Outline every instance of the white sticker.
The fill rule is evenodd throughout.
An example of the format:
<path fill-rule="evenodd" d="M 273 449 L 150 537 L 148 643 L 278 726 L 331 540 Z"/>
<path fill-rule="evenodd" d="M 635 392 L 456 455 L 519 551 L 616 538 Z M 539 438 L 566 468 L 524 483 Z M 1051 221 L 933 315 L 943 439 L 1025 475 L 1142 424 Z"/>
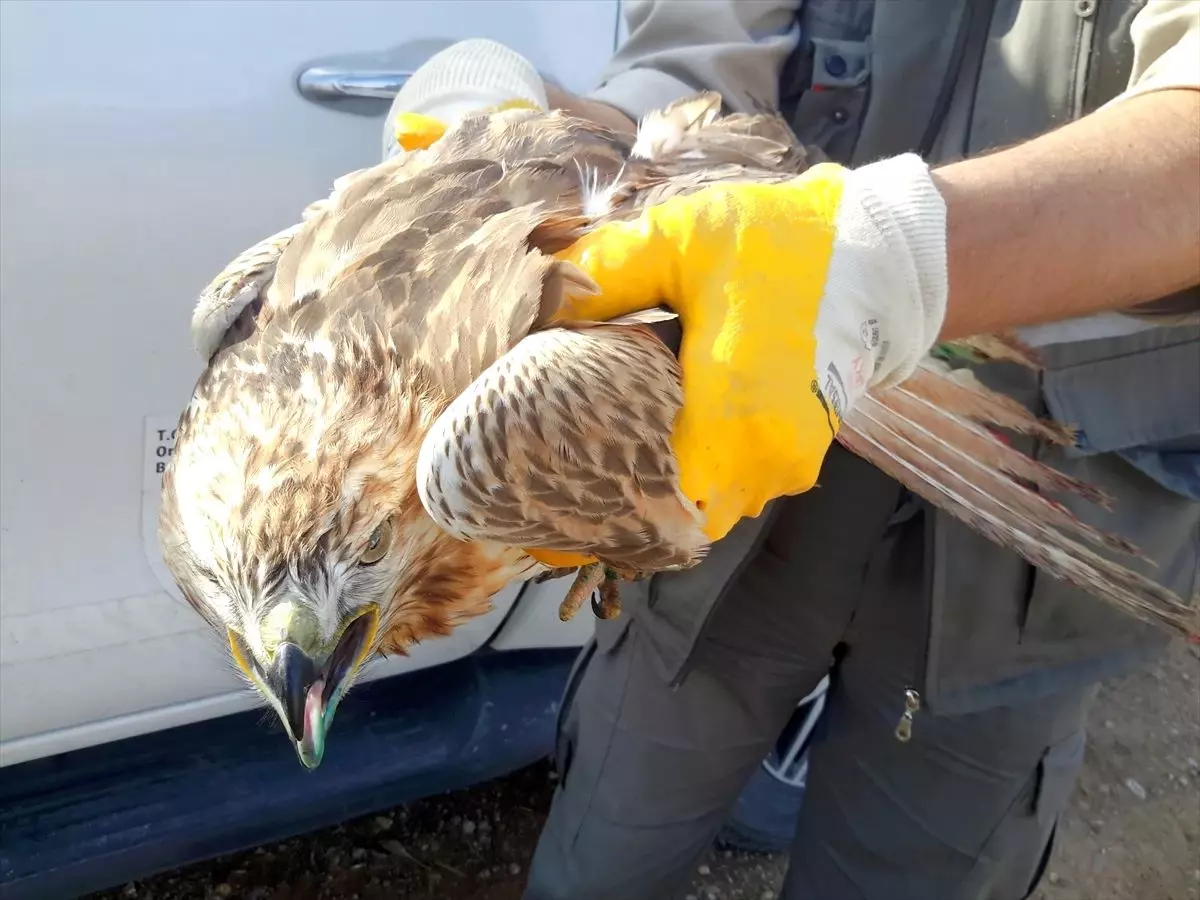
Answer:
<path fill-rule="evenodd" d="M 167 464 L 173 454 L 178 416 L 163 416 L 147 416 L 145 420 L 145 445 L 143 490 L 161 491 L 162 479 Z"/>
<path fill-rule="evenodd" d="M 163 474 L 174 451 L 176 425 L 179 417 L 177 413 L 146 416 L 144 422 L 143 486 L 142 491 L 142 533 L 144 553 L 152 571 L 161 586 L 174 597 L 183 603 L 183 597 L 163 559 L 157 533 L 157 520 L 160 506 Z"/>

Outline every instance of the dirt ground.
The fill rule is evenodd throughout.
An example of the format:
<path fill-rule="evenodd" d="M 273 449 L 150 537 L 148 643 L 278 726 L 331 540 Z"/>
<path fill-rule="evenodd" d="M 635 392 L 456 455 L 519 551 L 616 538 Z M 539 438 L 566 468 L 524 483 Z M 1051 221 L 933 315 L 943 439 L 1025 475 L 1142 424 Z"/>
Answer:
<path fill-rule="evenodd" d="M 266 900 L 518 900 L 537 836 L 554 787 L 550 766 L 541 764 L 475 789 L 432 798 L 300 838 L 218 859 L 93 896 L 93 900 L 212 900 L 216 898 Z M 1104 687 L 1092 714 L 1085 768 L 1075 791 L 1049 870 L 1034 900 L 1200 900 L 1200 646 L 1179 643 L 1162 665 Z M 773 900 L 786 865 L 786 856 L 752 855 L 715 847 L 694 874 L 688 900 Z"/>

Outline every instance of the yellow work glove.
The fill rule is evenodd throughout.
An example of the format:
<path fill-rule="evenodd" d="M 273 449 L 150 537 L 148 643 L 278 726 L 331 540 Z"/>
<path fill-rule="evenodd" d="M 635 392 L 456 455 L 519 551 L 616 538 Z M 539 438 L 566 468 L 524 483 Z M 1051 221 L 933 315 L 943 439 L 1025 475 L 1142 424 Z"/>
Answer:
<path fill-rule="evenodd" d="M 705 511 L 707 536 L 719 540 L 744 516 L 757 516 L 769 500 L 811 489 L 843 416 L 869 386 L 904 379 L 937 338 L 946 306 L 945 206 L 923 161 L 908 154 L 854 170 L 822 163 L 788 183 L 714 185 L 645 210 L 637 220 L 603 224 L 557 256 L 576 262 L 599 283 L 601 295 L 568 301 L 559 317 L 602 320 L 664 303 L 679 314 L 683 330 L 681 353 L 684 405 L 674 427 L 673 444 L 680 468 L 681 490 Z"/>
<path fill-rule="evenodd" d="M 386 118 L 383 137 L 383 158 L 388 159 L 402 152 L 427 148 L 443 134 L 447 128 L 469 113 L 492 112 L 514 108 L 549 109 L 545 88 L 537 69 L 523 57 L 499 43 L 484 39 L 472 39 L 458 42 L 435 54 L 414 72 L 398 93 Z"/>

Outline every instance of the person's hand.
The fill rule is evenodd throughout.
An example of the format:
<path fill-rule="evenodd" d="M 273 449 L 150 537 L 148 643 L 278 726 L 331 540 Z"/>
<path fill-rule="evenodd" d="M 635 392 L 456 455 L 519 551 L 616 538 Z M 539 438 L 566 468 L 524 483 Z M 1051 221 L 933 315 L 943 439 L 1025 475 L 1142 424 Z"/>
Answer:
<path fill-rule="evenodd" d="M 384 159 L 402 152 L 427 148 L 458 120 L 468 114 L 515 108 L 549 109 L 546 88 L 535 67 L 524 58 L 501 44 L 486 39 L 471 39 L 458 42 L 435 54 L 414 72 L 398 93 L 387 116 L 384 132 Z"/>
<path fill-rule="evenodd" d="M 824 163 L 783 184 L 716 184 L 647 209 L 634 221 L 605 223 L 559 254 L 590 273 L 602 290 L 599 296 L 569 299 L 558 318 L 602 320 L 665 303 L 681 316 L 684 405 L 674 426 L 673 444 L 680 468 L 682 492 L 706 511 L 708 537 L 719 540 L 744 516 L 757 516 L 769 500 L 811 489 L 843 417 L 868 387 L 903 380 L 936 340 L 945 313 L 947 292 L 945 206 L 920 158 L 908 154 L 855 170 Z"/>

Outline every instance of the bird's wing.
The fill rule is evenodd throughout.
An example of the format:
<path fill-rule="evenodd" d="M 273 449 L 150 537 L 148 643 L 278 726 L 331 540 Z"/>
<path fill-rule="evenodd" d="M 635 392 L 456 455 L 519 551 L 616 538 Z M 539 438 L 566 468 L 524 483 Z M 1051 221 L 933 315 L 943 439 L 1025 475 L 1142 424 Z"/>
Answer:
<path fill-rule="evenodd" d="M 274 276 L 279 259 L 306 222 L 328 207 L 341 190 L 365 170 L 358 170 L 336 179 L 331 196 L 315 201 L 301 212 L 301 221 L 266 238 L 242 252 L 212 279 L 198 298 L 191 321 L 191 334 L 194 347 L 207 363 L 221 347 L 243 340 L 252 332 L 265 300 L 266 289 Z"/>
<path fill-rule="evenodd" d="M 678 489 L 678 473 L 670 442 L 671 427 L 682 400 L 677 360 L 645 326 L 620 321 L 603 325 L 545 329 L 530 335 L 498 360 L 449 406 L 425 438 L 418 464 L 418 489 L 428 512 L 441 527 L 463 539 L 480 539 L 516 546 L 590 554 L 621 569 L 647 571 L 686 566 L 696 562 L 707 545 L 699 512 Z"/>
<path fill-rule="evenodd" d="M 418 464 L 418 488 L 427 511 L 443 528 L 462 537 L 540 549 L 592 555 L 622 570 L 657 571 L 695 564 L 708 547 L 700 512 L 680 491 L 670 435 L 681 397 L 679 366 L 672 352 L 645 325 L 663 317 L 661 311 L 650 310 L 607 323 L 574 323 L 553 328 L 533 323 L 534 332 L 497 360 L 453 401 L 425 438 Z M 646 118 L 636 143 L 582 122 L 561 130 L 557 159 L 545 158 L 539 164 L 566 180 L 553 209 L 529 236 L 529 241 L 547 253 L 563 248 L 594 223 L 635 216 L 643 206 L 726 179 L 759 180 L 790 177 L 805 166 L 807 157 L 781 121 L 768 117 L 732 117 L 714 122 L 720 97 L 706 93 Z M 563 271 L 568 290 L 589 290 L 583 273 Z"/>
<path fill-rule="evenodd" d="M 385 331 L 395 357 L 406 362 L 415 378 L 452 398 L 500 356 L 553 314 L 561 285 L 561 269 L 537 237 L 546 222 L 580 205 L 580 166 L 616 173 L 623 159 L 622 138 L 561 115 L 512 110 L 490 116 L 468 117 L 427 149 L 403 155 L 352 176 L 303 225 L 278 260 L 263 313 L 274 311 L 274 327 L 306 338 L 323 329 L 330 339 L 375 327 Z"/>
<path fill-rule="evenodd" d="M 279 258 L 302 226 L 298 224 L 274 234 L 241 253 L 206 286 L 195 306 L 191 322 L 191 335 L 194 347 L 206 362 L 230 339 L 236 341 L 248 335 L 261 308 L 264 290 L 274 274 Z"/>

